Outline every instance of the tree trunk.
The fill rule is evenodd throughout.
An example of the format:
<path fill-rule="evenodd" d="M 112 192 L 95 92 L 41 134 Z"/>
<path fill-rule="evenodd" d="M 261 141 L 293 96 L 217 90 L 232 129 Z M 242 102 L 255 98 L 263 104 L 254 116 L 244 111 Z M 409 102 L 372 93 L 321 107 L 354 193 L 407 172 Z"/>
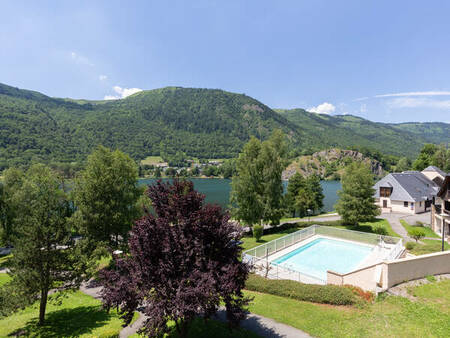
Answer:
<path fill-rule="evenodd" d="M 39 325 L 41 326 L 43 325 L 45 321 L 45 317 L 46 307 L 47 303 L 48 291 L 45 289 L 41 290 L 40 308 L 39 311 L 40 311 L 39 318 Z"/>

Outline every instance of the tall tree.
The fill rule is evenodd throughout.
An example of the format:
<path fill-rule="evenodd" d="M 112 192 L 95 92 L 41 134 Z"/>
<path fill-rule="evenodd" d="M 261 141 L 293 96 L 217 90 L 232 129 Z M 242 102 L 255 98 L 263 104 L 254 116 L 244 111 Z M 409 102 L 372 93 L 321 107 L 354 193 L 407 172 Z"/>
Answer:
<path fill-rule="evenodd" d="M 323 200 L 324 198 L 323 189 L 320 183 L 320 179 L 318 175 L 313 174 L 307 178 L 306 183 L 307 188 L 309 191 L 312 197 L 313 201 L 313 204 L 308 208 L 310 209 L 315 213 L 319 211 L 323 208 Z"/>
<path fill-rule="evenodd" d="M 380 210 L 375 204 L 375 200 L 374 196 L 375 190 L 373 189 L 374 177 L 367 165 L 361 162 L 354 162 L 345 168 L 345 170 L 342 176 L 342 190 L 338 191 L 339 199 L 335 207 L 337 211 L 342 218 L 344 222 L 352 225 L 356 225 L 360 222 L 370 220 L 380 214 Z"/>
<path fill-rule="evenodd" d="M 39 314 L 39 325 L 44 324 L 48 293 L 51 289 L 56 287 L 62 289 L 77 288 L 81 280 L 80 262 L 75 260 L 75 245 L 71 238 L 71 232 L 67 220 L 69 215 L 67 206 L 68 202 L 65 194 L 60 188 L 60 180 L 53 174 L 49 168 L 42 165 L 34 165 L 27 171 L 22 183 L 14 195 L 14 204 L 18 209 L 17 222 L 20 226 L 16 227 L 13 243 L 15 247 L 11 265 L 12 285 L 25 297 L 30 301 L 40 299 Z"/>
<path fill-rule="evenodd" d="M 435 154 L 438 149 L 438 146 L 430 143 L 431 144 L 425 144 L 421 150 L 417 158 L 413 163 L 413 169 L 416 170 L 421 171 L 432 164 L 434 154 Z"/>
<path fill-rule="evenodd" d="M 232 178 L 231 202 L 233 206 L 233 213 L 235 218 L 242 221 L 249 226 L 259 223 L 262 217 L 264 210 L 264 205 L 261 197 L 263 193 L 264 188 L 262 164 L 259 160 L 261 149 L 261 142 L 253 136 L 244 147 L 237 160 L 237 175 Z"/>
<path fill-rule="evenodd" d="M 305 189 L 306 185 L 305 179 L 304 178 L 302 174 L 298 172 L 296 172 L 289 180 L 287 188 L 287 192 L 285 198 L 287 207 L 292 214 L 292 217 L 295 217 L 296 213 L 298 210 L 296 207 L 296 199 L 299 193 L 300 189 Z"/>
<path fill-rule="evenodd" d="M 315 213 L 323 208 L 323 198 L 324 198 L 322 186 L 320 184 L 320 178 L 316 175 L 312 175 L 305 179 L 300 173 L 296 173 L 290 178 L 287 190 L 286 199 L 286 203 L 288 206 L 294 217 L 297 211 L 301 218 L 308 214 L 308 209 Z"/>
<path fill-rule="evenodd" d="M 286 158 L 287 152 L 285 137 L 281 131 L 275 131 L 269 139 L 263 142 L 253 137 L 250 140 L 244 147 L 236 163 L 237 171 L 237 175 L 232 178 L 232 185 L 231 200 L 233 208 L 233 213 L 235 217 L 250 226 L 265 221 L 274 224 L 278 224 L 285 211 L 283 203 L 283 197 L 282 172 L 287 164 Z"/>
<path fill-rule="evenodd" d="M 400 158 L 395 167 L 395 171 L 397 172 L 401 172 L 409 170 L 411 166 L 409 159 L 407 157 L 404 157 Z"/>
<path fill-rule="evenodd" d="M 12 238 L 11 238 L 14 232 L 15 223 L 19 209 L 14 203 L 13 197 L 22 184 L 24 178 L 24 174 L 22 170 L 14 168 L 10 168 L 4 171 L 4 182 L 0 184 L 0 241 L 5 244 L 9 244 Z"/>
<path fill-rule="evenodd" d="M 432 159 L 432 164 L 437 167 L 446 172 L 450 172 L 450 149 L 448 149 L 444 144 L 440 144 L 442 145 L 439 145 L 435 153 L 433 154 Z"/>
<path fill-rule="evenodd" d="M 133 160 L 127 155 L 118 150 L 112 151 L 100 145 L 88 158 L 86 167 L 76 179 L 73 194 L 77 210 L 74 215 L 74 222 L 86 241 L 95 244 L 90 246 L 92 250 L 97 243 L 102 242 L 112 249 L 120 247 L 121 243 L 126 246 L 126 240 L 133 221 L 139 216 L 140 212 L 137 202 L 142 194 L 142 190 L 137 186 L 138 174 L 137 167 Z"/>
<path fill-rule="evenodd" d="M 186 337 L 190 324 L 195 317 L 202 316 L 206 319 L 211 317 L 223 302 L 227 312 L 227 319 L 235 326 L 245 317 L 244 307 L 248 302 L 242 292 L 248 273 L 248 266 L 240 260 L 241 248 L 239 244 L 242 229 L 229 222 L 229 217 L 217 205 L 204 205 L 204 196 L 194 190 L 192 182 L 174 180 L 173 184 L 158 182 L 149 188 L 147 193 L 152 202 L 155 215 L 149 213 L 134 224 L 129 241 L 130 255 L 116 261 L 114 267 L 101 271 L 101 278 L 103 287 L 102 296 L 105 308 L 118 307 L 123 319 L 129 324 L 137 307 L 144 306 L 144 312 L 148 317 L 142 331 L 152 337 L 161 337 L 170 330 L 168 322 L 173 321 L 180 336 Z"/>

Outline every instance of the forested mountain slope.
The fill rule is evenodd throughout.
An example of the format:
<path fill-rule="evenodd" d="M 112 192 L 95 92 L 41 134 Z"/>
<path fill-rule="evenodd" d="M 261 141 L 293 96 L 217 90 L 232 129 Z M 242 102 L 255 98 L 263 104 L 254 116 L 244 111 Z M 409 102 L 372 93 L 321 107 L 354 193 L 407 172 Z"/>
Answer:
<path fill-rule="evenodd" d="M 121 149 L 137 159 L 152 155 L 182 151 L 191 156 L 206 158 L 219 158 L 236 156 L 251 135 L 266 138 L 276 128 L 282 129 L 289 137 L 294 146 L 308 144 L 308 140 L 302 138 L 295 125 L 263 104 L 248 96 L 217 90 L 172 87 L 140 92 L 122 100 L 108 101 L 89 101 L 51 98 L 36 92 L 21 90 L 0 84 L 0 160 L 9 165 L 29 162 L 33 159 L 37 161 L 72 161 L 81 160 L 98 144 Z"/>
<path fill-rule="evenodd" d="M 392 124 L 373 122 L 356 116 L 348 115 L 339 115 L 335 116 L 311 113 L 303 109 L 292 109 L 290 110 L 275 110 L 290 121 L 296 124 L 301 131 L 309 136 L 316 136 L 319 142 L 329 147 L 338 147 L 342 148 L 363 147 L 371 148 L 379 151 L 383 153 L 413 158 L 418 154 L 424 143 L 445 143 L 450 142 L 450 125 L 445 123 L 414 123 Z"/>
<path fill-rule="evenodd" d="M 212 89 L 202 89 L 171 87 L 140 92 L 121 100 L 105 101 L 96 101 L 52 98 L 34 91 L 24 90 L 0 84 L 0 169 L 10 165 L 27 164 L 33 161 L 56 162 L 83 161 L 97 144 L 120 149 L 136 159 L 141 159 L 147 156 L 181 151 L 192 157 L 207 158 L 223 158 L 236 156 L 251 135 L 266 139 L 274 129 L 280 128 L 288 135 L 292 148 L 312 152 L 332 147 L 351 148 L 356 146 L 374 149 L 389 154 L 414 157 L 425 142 L 450 142 L 449 124 L 420 124 L 414 123 L 394 125 L 372 122 L 353 116 L 333 116 L 314 114 L 301 109 L 275 111 L 249 96 Z"/>

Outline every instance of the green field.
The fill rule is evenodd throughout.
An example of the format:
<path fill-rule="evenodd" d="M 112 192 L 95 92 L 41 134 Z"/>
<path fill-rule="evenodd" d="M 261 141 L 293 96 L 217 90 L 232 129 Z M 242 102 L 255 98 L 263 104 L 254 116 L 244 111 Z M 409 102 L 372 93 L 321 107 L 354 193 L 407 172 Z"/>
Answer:
<path fill-rule="evenodd" d="M 450 330 L 450 280 L 447 280 L 417 287 L 412 291 L 419 295 L 418 301 L 411 301 L 405 298 L 394 296 L 381 297 L 373 304 L 368 304 L 362 307 L 335 306 L 314 304 L 271 295 L 247 291 L 247 295 L 255 297 L 249 308 L 251 312 L 270 318 L 305 331 L 313 336 L 324 337 L 447 337 Z"/>
<path fill-rule="evenodd" d="M 6 273 L 0 273 L 0 286 L 1 286 L 7 283 L 11 280 L 11 277 Z"/>
<path fill-rule="evenodd" d="M 423 229 L 423 230 L 425 233 L 425 237 L 435 238 L 439 238 L 439 237 L 431 228 L 424 226 L 413 226 L 408 223 L 404 220 L 400 220 L 400 222 L 407 232 L 408 232 L 413 229 L 418 228 Z"/>
<path fill-rule="evenodd" d="M 415 243 L 414 241 L 414 245 L 413 249 L 409 250 L 408 251 L 412 254 L 416 255 L 420 255 L 432 253 L 441 251 L 442 247 L 442 243 L 440 240 L 436 240 L 424 239 L 420 241 L 423 243 Z M 444 242 L 444 249 L 446 250 L 450 250 L 450 245 L 446 242 Z"/>
<path fill-rule="evenodd" d="M 159 163 L 163 162 L 163 160 L 161 156 L 149 156 L 142 160 L 141 159 L 141 164 L 144 165 L 155 165 Z"/>
<path fill-rule="evenodd" d="M 40 328 L 37 324 L 39 309 L 39 304 L 37 303 L 7 317 L 0 320 L 0 337 L 5 337 L 15 332 L 20 331 L 28 337 L 113 337 L 119 333 L 122 328 L 122 322 L 115 310 L 111 310 L 109 314 L 101 308 L 101 302 L 78 291 L 70 294 L 61 301 L 63 302 L 59 305 L 53 302 L 48 302 L 46 317 L 46 324 Z"/>

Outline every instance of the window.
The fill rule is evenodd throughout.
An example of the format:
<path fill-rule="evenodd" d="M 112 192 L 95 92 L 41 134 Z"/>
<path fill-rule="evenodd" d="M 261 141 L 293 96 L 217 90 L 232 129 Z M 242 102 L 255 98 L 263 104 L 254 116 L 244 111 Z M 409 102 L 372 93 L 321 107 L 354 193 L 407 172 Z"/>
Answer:
<path fill-rule="evenodd" d="M 422 202 L 420 200 L 419 205 L 420 208 L 422 206 Z"/>
<path fill-rule="evenodd" d="M 408 202 L 406 200 L 404 203 L 404 207 L 408 207 Z"/>
<path fill-rule="evenodd" d="M 393 188 L 384 187 L 380 187 L 380 197 L 390 197 L 392 189 Z"/>

